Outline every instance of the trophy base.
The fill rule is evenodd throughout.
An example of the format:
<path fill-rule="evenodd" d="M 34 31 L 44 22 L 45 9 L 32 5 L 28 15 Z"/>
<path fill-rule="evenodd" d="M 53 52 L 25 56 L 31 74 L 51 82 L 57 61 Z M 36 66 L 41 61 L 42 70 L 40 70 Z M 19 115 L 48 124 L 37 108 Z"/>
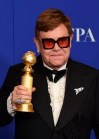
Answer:
<path fill-rule="evenodd" d="M 34 112 L 32 103 L 26 103 L 24 104 L 19 104 L 17 110 L 15 111 L 26 112 Z"/>

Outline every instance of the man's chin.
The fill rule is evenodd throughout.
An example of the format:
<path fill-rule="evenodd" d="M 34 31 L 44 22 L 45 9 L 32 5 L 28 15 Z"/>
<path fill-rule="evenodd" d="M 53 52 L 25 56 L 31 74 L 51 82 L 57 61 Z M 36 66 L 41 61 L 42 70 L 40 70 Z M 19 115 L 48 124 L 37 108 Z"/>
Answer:
<path fill-rule="evenodd" d="M 51 63 L 51 66 L 54 68 L 59 68 L 63 65 L 62 64 L 55 62 L 57 63 L 53 62 L 55 63 Z"/>

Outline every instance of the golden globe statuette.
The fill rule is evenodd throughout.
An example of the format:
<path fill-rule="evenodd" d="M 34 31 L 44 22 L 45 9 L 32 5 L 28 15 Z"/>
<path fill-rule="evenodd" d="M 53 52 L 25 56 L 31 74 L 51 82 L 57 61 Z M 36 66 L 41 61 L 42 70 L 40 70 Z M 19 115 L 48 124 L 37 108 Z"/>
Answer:
<path fill-rule="evenodd" d="M 27 52 L 23 55 L 23 58 L 22 58 L 25 65 L 24 70 L 23 68 L 24 74 L 25 75 L 23 75 L 21 80 L 21 84 L 26 87 L 30 90 L 32 96 L 32 89 L 33 81 L 33 77 L 31 75 L 32 71 L 33 73 L 32 64 L 33 66 L 36 62 L 36 56 L 34 52 L 29 51 Z M 26 112 L 34 112 L 33 107 L 33 106 L 30 100 L 26 100 L 26 102 L 21 104 L 18 104 L 18 108 L 17 111 Z"/>

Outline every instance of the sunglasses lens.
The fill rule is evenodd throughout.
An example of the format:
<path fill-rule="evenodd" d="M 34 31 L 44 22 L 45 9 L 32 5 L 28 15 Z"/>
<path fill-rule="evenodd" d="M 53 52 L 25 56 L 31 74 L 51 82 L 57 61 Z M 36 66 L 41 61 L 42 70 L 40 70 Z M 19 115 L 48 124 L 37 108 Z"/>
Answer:
<path fill-rule="evenodd" d="M 69 46 L 70 42 L 70 38 L 68 37 L 62 37 L 64 38 L 59 38 L 58 41 L 58 45 L 62 48 L 70 47 Z"/>
<path fill-rule="evenodd" d="M 52 49 L 54 45 L 55 42 L 51 39 L 43 39 L 42 42 L 45 49 Z"/>
<path fill-rule="evenodd" d="M 70 43 L 70 38 L 68 35 L 67 37 L 62 37 L 57 40 L 58 41 L 53 40 L 55 39 L 49 38 L 42 39 L 42 42 L 44 49 L 52 49 L 54 47 L 55 43 L 57 43 L 60 48 L 65 48 L 69 47 Z"/>

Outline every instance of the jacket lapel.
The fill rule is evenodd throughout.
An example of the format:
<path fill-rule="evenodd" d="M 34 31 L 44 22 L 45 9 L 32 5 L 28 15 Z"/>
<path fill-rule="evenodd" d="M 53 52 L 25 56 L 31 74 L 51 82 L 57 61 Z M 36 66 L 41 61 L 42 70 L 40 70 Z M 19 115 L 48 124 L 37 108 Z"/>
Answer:
<path fill-rule="evenodd" d="M 44 121 L 52 128 L 54 128 L 54 124 L 53 119 L 52 110 L 50 104 L 50 97 L 48 91 L 46 76 L 43 70 L 44 70 L 44 67 L 42 66 L 38 66 L 40 67 L 35 68 L 35 74 L 33 76 L 34 83 L 33 86 L 36 87 L 36 93 L 35 91 L 33 95 L 33 99 L 32 101 L 34 109 L 38 112 Z"/>
<path fill-rule="evenodd" d="M 78 110 L 82 103 L 85 97 L 88 83 L 87 75 L 85 73 L 83 74 L 76 70 L 71 70 L 75 68 L 73 67 L 71 61 L 68 67 L 67 73 L 66 86 L 65 96 L 63 105 L 60 115 L 56 128 L 56 131 L 60 129 L 65 126 L 68 122 L 75 114 Z M 78 93 L 74 90 L 77 89 L 78 89 L 79 92 Z"/>

